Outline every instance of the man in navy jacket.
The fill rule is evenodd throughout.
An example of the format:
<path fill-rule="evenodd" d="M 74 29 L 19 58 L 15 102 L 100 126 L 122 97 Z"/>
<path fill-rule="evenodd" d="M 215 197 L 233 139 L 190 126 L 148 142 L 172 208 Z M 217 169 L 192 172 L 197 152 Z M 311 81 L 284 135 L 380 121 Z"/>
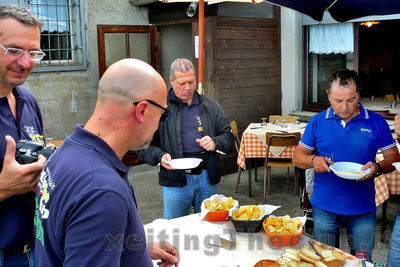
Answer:
<path fill-rule="evenodd" d="M 34 96 L 26 89 L 21 86 L 34 68 L 35 64 L 43 58 L 44 54 L 40 49 L 40 33 L 42 24 L 34 14 L 24 7 L 12 6 L 0 6 L 0 266 L 34 266 L 34 251 L 32 250 L 34 242 L 33 226 L 34 200 L 34 193 L 41 171 L 46 161 L 44 157 L 40 156 L 38 161 L 31 164 L 21 165 L 15 161 L 15 142 L 24 139 L 40 142 L 44 142 L 42 118 L 38 104 Z"/>
<path fill-rule="evenodd" d="M 172 113 L 168 121 L 160 124 L 158 129 L 149 148 L 138 152 L 139 158 L 145 162 L 154 166 L 160 163 L 159 183 L 163 188 L 164 212 L 164 218 L 171 219 L 189 214 L 190 208 L 193 206 L 195 212 L 199 212 L 202 201 L 212 195 L 218 193 L 217 185 L 221 177 L 221 164 L 218 152 L 228 153 L 233 149 L 234 139 L 229 122 L 226 117 L 222 108 L 215 100 L 197 93 L 195 71 L 193 64 L 188 59 L 179 58 L 172 63 L 170 73 L 170 81 L 172 88 L 168 93 L 168 106 Z M 169 165 L 168 160 L 179 158 L 192 158 L 195 157 L 203 160 L 199 167 L 187 170 L 175 169 Z"/>

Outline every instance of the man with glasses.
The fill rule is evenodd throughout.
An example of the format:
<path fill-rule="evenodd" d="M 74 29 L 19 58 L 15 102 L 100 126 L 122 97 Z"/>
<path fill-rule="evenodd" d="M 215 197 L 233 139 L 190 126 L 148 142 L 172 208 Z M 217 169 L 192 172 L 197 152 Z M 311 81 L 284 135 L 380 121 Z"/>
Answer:
<path fill-rule="evenodd" d="M 168 106 L 172 113 L 167 122 L 161 122 L 152 142 L 148 149 L 139 151 L 138 155 L 140 159 L 154 166 L 160 163 L 159 183 L 163 188 L 164 218 L 169 219 L 188 215 L 192 206 L 195 212 L 200 212 L 202 201 L 212 195 L 218 193 L 217 185 L 221 177 L 221 166 L 218 152 L 228 153 L 233 149 L 234 139 L 230 125 L 220 105 L 215 101 L 196 92 L 196 84 L 195 69 L 192 63 L 188 59 L 178 58 L 172 63 L 170 71 L 170 81 L 172 88 L 168 93 Z M 195 169 L 175 169 L 168 164 L 171 159 L 182 158 L 194 158 L 202 158 L 201 164 Z"/>
<path fill-rule="evenodd" d="M 0 152 L 0 266 L 34 266 L 34 251 L 31 250 L 34 243 L 34 230 L 33 217 L 35 205 L 33 192 L 36 188 L 40 173 L 46 161 L 41 155 L 36 163 L 21 165 L 15 161 L 15 154 L 16 142 L 23 138 L 44 143 L 42 118 L 37 101 L 31 93 L 20 85 L 24 83 L 34 67 L 36 62 L 43 58 L 44 54 L 40 49 L 40 33 L 42 24 L 40 20 L 26 8 L 16 6 L 0 5 L 0 12 Z"/>
<path fill-rule="evenodd" d="M 111 65 L 100 79 L 97 102 L 93 113 L 84 126 L 78 125 L 73 133 L 47 162 L 39 182 L 36 197 L 37 208 L 35 214 L 36 236 L 36 258 L 38 266 L 133 266 L 148 267 L 153 266 L 151 259 L 161 259 L 160 266 L 179 266 L 179 252 L 167 242 L 147 244 L 144 229 L 138 210 L 134 192 L 127 177 L 129 168 L 120 160 L 128 150 L 140 149 L 147 146 L 158 126 L 159 121 L 166 110 L 166 86 L 161 76 L 147 63 L 134 59 L 124 59 Z"/>

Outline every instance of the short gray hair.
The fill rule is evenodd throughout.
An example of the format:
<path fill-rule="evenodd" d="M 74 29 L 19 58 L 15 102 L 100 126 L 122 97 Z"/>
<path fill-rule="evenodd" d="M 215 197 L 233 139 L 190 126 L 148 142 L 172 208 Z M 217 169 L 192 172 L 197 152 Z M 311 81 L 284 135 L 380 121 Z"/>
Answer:
<path fill-rule="evenodd" d="M 27 8 L 22 6 L 12 5 L 0 5 L 0 19 L 8 18 L 10 17 L 15 19 L 28 26 L 39 26 L 40 31 L 43 25 L 43 24 L 34 13 L 33 13 Z"/>
<path fill-rule="evenodd" d="M 178 58 L 172 62 L 170 69 L 170 75 L 172 78 L 172 80 L 175 80 L 175 71 L 182 72 L 184 73 L 189 71 L 189 70 L 193 69 L 195 75 L 196 75 L 196 71 L 194 66 L 192 62 L 189 60 L 185 58 Z"/>

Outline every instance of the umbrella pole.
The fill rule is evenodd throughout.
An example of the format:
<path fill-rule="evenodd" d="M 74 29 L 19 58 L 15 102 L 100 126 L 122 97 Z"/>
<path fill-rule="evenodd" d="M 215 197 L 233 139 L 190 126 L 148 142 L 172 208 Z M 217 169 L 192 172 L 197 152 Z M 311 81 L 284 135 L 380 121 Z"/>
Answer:
<path fill-rule="evenodd" d="M 203 85 L 204 77 L 204 51 L 203 53 L 204 45 L 204 0 L 199 0 L 199 25 L 198 23 L 199 31 L 199 51 L 198 72 L 198 93 L 203 95 L 204 93 Z"/>

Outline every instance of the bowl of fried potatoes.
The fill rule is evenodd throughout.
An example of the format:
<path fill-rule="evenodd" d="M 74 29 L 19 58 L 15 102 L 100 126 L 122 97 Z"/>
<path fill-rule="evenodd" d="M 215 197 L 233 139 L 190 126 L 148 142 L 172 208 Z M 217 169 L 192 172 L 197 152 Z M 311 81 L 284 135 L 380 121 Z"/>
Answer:
<path fill-rule="evenodd" d="M 264 204 L 262 205 L 247 205 L 238 207 L 233 209 L 230 217 L 233 224 L 237 232 L 257 232 L 261 230 L 263 220 L 269 215 L 281 206 L 277 206 Z"/>
<path fill-rule="evenodd" d="M 222 195 L 218 195 L 216 194 L 207 199 L 204 200 L 202 204 L 201 211 L 205 216 L 201 216 L 203 217 L 201 218 L 206 217 L 208 221 L 225 221 L 229 219 L 229 210 L 233 209 L 234 207 L 238 206 L 238 202 L 236 201 L 231 197 L 226 197 Z"/>
<path fill-rule="evenodd" d="M 305 217 L 300 217 L 292 218 L 288 215 L 277 217 L 271 216 L 264 220 L 262 225 L 270 241 L 273 246 L 293 246 L 297 244 L 303 232 L 303 226 L 305 222 Z"/>
<path fill-rule="evenodd" d="M 233 210 L 232 213 L 231 220 L 237 232 L 256 232 L 260 231 L 263 221 L 268 214 L 265 209 L 263 209 L 262 205 L 248 205 L 244 206 L 240 206 L 239 208 Z"/>

